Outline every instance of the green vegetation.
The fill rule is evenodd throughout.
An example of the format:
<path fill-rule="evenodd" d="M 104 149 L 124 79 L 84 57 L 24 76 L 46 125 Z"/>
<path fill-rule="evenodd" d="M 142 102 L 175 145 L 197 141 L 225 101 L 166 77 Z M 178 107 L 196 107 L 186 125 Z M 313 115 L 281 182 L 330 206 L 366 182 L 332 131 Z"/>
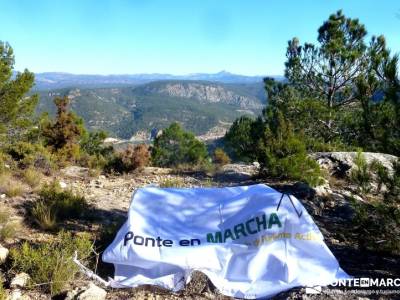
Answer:
<path fill-rule="evenodd" d="M 0 146 L 2 146 L 6 143 L 15 141 L 23 138 L 32 122 L 32 115 L 38 100 L 37 94 L 27 98 L 26 93 L 30 90 L 34 83 L 34 74 L 26 70 L 22 73 L 18 72 L 14 79 L 13 74 L 15 59 L 13 50 L 9 44 L 4 42 L 0 41 Z"/>
<path fill-rule="evenodd" d="M 362 152 L 358 151 L 356 156 L 355 161 L 356 168 L 351 171 L 350 177 L 353 183 L 357 184 L 357 185 L 360 191 L 364 194 L 369 192 L 371 188 L 370 186 L 371 176 L 368 164 Z"/>
<path fill-rule="evenodd" d="M 353 206 L 356 212 L 355 217 L 353 220 L 356 235 L 358 238 L 358 244 L 360 248 L 365 248 L 371 250 L 393 253 L 398 255 L 400 252 L 400 210 L 397 205 L 393 205 L 393 203 L 362 203 L 353 201 Z"/>
<path fill-rule="evenodd" d="M 82 218 L 88 210 L 88 205 L 84 197 L 78 196 L 67 190 L 62 190 L 57 182 L 52 183 L 54 184 L 44 186 L 39 193 L 39 198 L 32 205 L 30 212 L 36 224 L 44 230 L 52 230 L 56 228 L 58 222 L 63 220 L 70 219 Z"/>
<path fill-rule="evenodd" d="M 13 197 L 22 195 L 26 190 L 26 186 L 17 179 L 14 177 L 9 173 L 2 173 L 4 174 L 0 174 L 0 194 L 4 193 L 5 194 L 9 197 Z"/>
<path fill-rule="evenodd" d="M 7 300 L 9 298 L 7 293 L 5 289 L 4 288 L 4 280 L 2 277 L 0 280 L 0 300 Z"/>
<path fill-rule="evenodd" d="M 26 182 L 30 187 L 34 188 L 38 186 L 40 184 L 42 176 L 42 173 L 39 172 L 32 168 L 28 168 L 28 169 L 22 171 L 22 175 L 24 182 Z"/>
<path fill-rule="evenodd" d="M 80 147 L 79 142 L 85 133 L 85 129 L 83 124 L 83 120 L 79 118 L 68 109 L 69 103 L 68 97 L 59 98 L 57 97 L 54 101 L 57 108 L 56 118 L 43 126 L 42 134 L 44 138 L 46 146 L 50 147 L 52 151 L 56 153 L 61 162 L 68 161 L 76 162 L 80 156 Z"/>
<path fill-rule="evenodd" d="M 358 238 L 359 247 L 377 251 L 381 251 L 396 254 L 400 254 L 400 209 L 398 205 L 398 201 L 400 196 L 400 164 L 399 160 L 392 162 L 392 171 L 390 175 L 387 169 L 380 163 L 374 160 L 369 166 L 365 161 L 360 151 L 356 159 L 357 169 L 354 171 L 357 184 L 364 188 L 363 193 L 367 193 L 371 191 L 371 184 L 372 180 L 376 180 L 378 184 L 378 192 L 381 193 L 382 186 L 386 186 L 383 195 L 383 201 L 379 201 L 371 200 L 367 202 L 358 202 L 354 200 L 352 204 L 355 210 L 355 216 L 353 220 L 355 233 Z"/>
<path fill-rule="evenodd" d="M 301 136 L 295 133 L 290 122 L 285 120 L 281 112 L 276 110 L 269 118 L 264 130 L 264 134 L 258 141 L 257 153 L 262 173 L 272 177 L 298 180 L 306 182 L 312 186 L 315 186 L 321 183 L 321 173 L 318 164 L 312 159 L 307 156 L 306 148 Z"/>
<path fill-rule="evenodd" d="M 161 167 L 176 167 L 181 164 L 198 165 L 205 161 L 208 157 L 206 148 L 204 144 L 195 138 L 195 137 L 192 133 L 184 131 L 178 123 L 173 123 L 163 131 L 161 135 L 155 139 L 152 151 L 152 163 Z"/>
<path fill-rule="evenodd" d="M 392 55 L 386 46 L 385 38 L 381 36 L 373 36 L 368 45 L 365 40 L 367 33 L 366 29 L 358 20 L 345 17 L 342 12 L 338 12 L 330 16 L 318 30 L 318 45 L 308 43 L 301 45 L 296 37 L 288 43 L 286 69 L 285 74 L 289 82 L 275 91 L 269 90 L 274 95 L 277 106 L 284 107 L 285 114 L 295 125 L 299 129 L 310 133 L 308 137 L 316 139 L 332 147 L 361 147 L 364 151 L 383 152 L 393 154 L 398 154 L 400 112 L 398 67 L 398 55 Z M 301 105 L 304 100 L 316 105 Z M 312 107 L 312 114 L 306 111 Z"/>
<path fill-rule="evenodd" d="M 15 221 L 10 220 L 11 215 L 9 210 L 5 208 L 0 208 L 0 241 L 3 241 L 10 238 L 13 238 L 16 234 L 19 228 L 19 223 Z"/>
<path fill-rule="evenodd" d="M 61 231 L 56 238 L 48 242 L 44 242 L 39 245 L 32 245 L 25 241 L 20 248 L 13 248 L 10 252 L 11 261 L 14 269 L 21 272 L 25 272 L 30 275 L 33 285 L 36 284 L 46 292 L 48 292 L 52 295 L 56 295 L 64 291 L 65 287 L 76 278 L 79 270 L 75 263 L 71 260 L 76 250 L 80 260 L 85 262 L 89 257 L 92 251 L 92 242 L 87 234 L 82 234 L 75 236 L 68 232 Z"/>
<path fill-rule="evenodd" d="M 70 108 L 82 117 L 90 130 L 95 131 L 101 129 L 105 130 L 121 138 L 130 138 L 135 132 L 143 130 L 148 131 L 152 128 L 166 128 L 173 122 L 179 122 L 187 130 L 199 134 L 203 134 L 213 127 L 219 125 L 220 121 L 231 122 L 244 113 L 239 103 L 209 103 L 193 98 L 189 98 L 167 95 L 162 93 L 169 81 L 154 82 L 133 88 L 129 87 L 108 88 L 62 89 L 49 92 L 40 92 L 40 102 L 37 108 L 37 113 L 48 112 L 52 115 L 57 114 L 52 104 L 54 95 L 65 96 L 70 95 L 75 96 Z M 254 97 L 252 87 L 235 87 L 207 82 L 195 82 L 189 81 L 207 87 L 216 85 L 228 93 L 232 93 L 234 97 L 242 96 L 252 99 L 260 105 L 261 100 Z M 258 113 L 260 109 L 250 109 L 249 114 L 253 112 Z M 257 83 L 256 87 L 257 91 L 262 87 L 262 83 Z M 178 84 L 188 84 L 184 81 L 179 81 Z M 149 94 L 148 89 L 152 90 Z"/>
<path fill-rule="evenodd" d="M 253 129 L 256 122 L 252 118 L 245 116 L 243 116 L 234 121 L 234 122 L 227 133 L 224 138 L 225 146 L 231 156 L 236 160 L 244 161 L 245 162 L 249 162 L 256 159 L 256 156 L 254 150 L 255 142 L 256 142 L 254 137 L 253 139 L 254 131 Z"/>
<path fill-rule="evenodd" d="M 147 145 L 141 144 L 135 146 L 129 145 L 125 150 L 117 152 L 114 156 L 112 160 L 111 159 L 106 167 L 107 171 L 115 171 L 121 173 L 130 172 L 136 170 L 140 170 L 149 164 L 151 154 Z"/>
<path fill-rule="evenodd" d="M 398 75 L 398 55 L 392 55 L 386 47 L 384 36 L 372 37 L 369 45 L 365 41 L 367 33 L 365 27 L 358 20 L 345 17 L 342 12 L 338 11 L 330 16 L 318 30 L 318 45 L 307 43 L 301 45 L 298 39 L 294 38 L 288 43 L 285 75 L 288 82 L 276 82 L 269 77 L 264 80 L 269 102 L 259 119 L 254 120 L 244 117 L 236 120 L 225 136 L 226 147 L 234 159 L 245 161 L 258 160 L 263 168 L 262 170 L 266 175 L 283 177 L 305 181 L 315 185 L 318 180 L 318 168 L 307 156 L 307 151 L 346 151 L 360 148 L 364 150 L 394 154 L 400 154 L 400 83 Z M 361 156 L 357 160 L 357 169 L 353 174 L 353 180 L 365 191 L 368 172 Z"/>
<path fill-rule="evenodd" d="M 229 157 L 222 148 L 217 148 L 214 150 L 213 157 L 214 163 L 221 166 L 225 165 L 230 163 L 231 161 Z"/>
<path fill-rule="evenodd" d="M 178 178 L 168 178 L 166 179 L 165 179 L 160 183 L 160 187 L 163 188 L 180 188 L 185 187 L 185 184 L 183 180 Z"/>

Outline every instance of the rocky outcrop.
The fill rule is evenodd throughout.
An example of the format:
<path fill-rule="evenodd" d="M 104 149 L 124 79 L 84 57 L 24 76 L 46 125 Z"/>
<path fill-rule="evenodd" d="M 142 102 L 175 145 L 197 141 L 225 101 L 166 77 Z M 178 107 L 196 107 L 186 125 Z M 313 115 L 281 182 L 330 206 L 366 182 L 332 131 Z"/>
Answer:
<path fill-rule="evenodd" d="M 242 95 L 224 87 L 224 86 L 212 83 L 192 82 L 170 82 L 163 84 L 152 84 L 146 85 L 144 89 L 147 94 L 160 94 L 175 97 L 195 99 L 203 103 L 224 103 L 238 106 L 247 109 L 261 109 L 263 106 L 256 97 L 246 96 Z"/>
<path fill-rule="evenodd" d="M 310 155 L 319 163 L 322 168 L 328 171 L 330 175 L 340 177 L 344 177 L 349 175 L 351 171 L 355 166 L 355 159 L 357 155 L 357 152 L 317 152 Z M 397 157 L 389 154 L 378 153 L 364 152 L 363 154 L 367 163 L 369 164 L 376 160 L 389 170 L 389 174 L 392 170 L 392 162 L 398 159 Z"/>

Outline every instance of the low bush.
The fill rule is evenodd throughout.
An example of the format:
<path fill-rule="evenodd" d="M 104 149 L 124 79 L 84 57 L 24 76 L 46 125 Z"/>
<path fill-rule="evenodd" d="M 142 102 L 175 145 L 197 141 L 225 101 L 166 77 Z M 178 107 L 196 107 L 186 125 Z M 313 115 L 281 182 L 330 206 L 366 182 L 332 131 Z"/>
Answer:
<path fill-rule="evenodd" d="M 377 190 L 379 192 L 380 192 L 384 184 L 385 186 L 390 180 L 390 176 L 388 171 L 386 167 L 380 162 L 376 160 L 373 160 L 369 166 L 369 169 L 374 173 L 376 177 L 376 181 L 378 185 Z"/>
<path fill-rule="evenodd" d="M 12 176 L 8 173 L 4 173 L 0 175 L 0 194 L 5 194 L 9 197 L 13 197 L 22 195 L 27 189 L 27 187 L 21 182 Z"/>
<path fill-rule="evenodd" d="M 110 154 L 113 150 L 112 146 L 105 146 L 103 142 L 107 137 L 107 133 L 104 131 L 97 131 L 93 132 L 90 132 L 85 134 L 82 138 L 80 142 L 80 145 L 83 152 L 88 154 L 91 155 L 101 155 L 105 157 L 106 156 Z"/>
<path fill-rule="evenodd" d="M 49 206 L 45 201 L 41 200 L 37 200 L 32 206 L 30 212 L 35 222 L 41 229 L 46 230 L 53 230 L 56 228 L 57 224 L 57 220 L 56 211 L 54 207 L 55 206 Z"/>
<path fill-rule="evenodd" d="M 150 154 L 149 147 L 144 144 L 134 146 L 129 144 L 126 149 L 122 151 L 116 153 L 113 159 L 111 159 L 107 167 L 107 171 L 113 171 L 121 173 L 130 172 L 135 170 L 139 170 L 147 166 L 150 160 Z"/>
<path fill-rule="evenodd" d="M 350 178 L 353 183 L 357 184 L 359 191 L 364 194 L 368 193 L 371 189 L 370 180 L 371 182 L 371 175 L 369 166 L 365 158 L 365 157 L 361 151 L 358 151 L 354 162 L 355 162 L 356 167 L 351 171 Z"/>
<path fill-rule="evenodd" d="M 10 219 L 11 215 L 10 211 L 8 209 L 4 208 L 0 208 L 0 240 L 3 241 L 7 239 L 12 238 L 15 236 L 19 228 L 19 223 Z"/>
<path fill-rule="evenodd" d="M 224 150 L 220 148 L 216 148 L 214 152 L 213 158 L 214 162 L 215 163 L 222 166 L 230 163 L 231 161 L 229 157 L 225 152 Z"/>
<path fill-rule="evenodd" d="M 301 135 L 294 132 L 291 123 L 285 119 L 281 112 L 276 112 L 271 118 L 265 129 L 263 136 L 260 140 L 256 151 L 260 165 L 261 173 L 265 175 L 285 179 L 289 179 L 303 181 L 312 186 L 322 183 L 322 175 L 318 163 L 309 157 L 308 157 L 305 144 L 302 140 Z"/>
<path fill-rule="evenodd" d="M 229 129 L 224 137 L 224 143 L 225 147 L 232 158 L 237 161 L 250 162 L 256 160 L 256 154 L 254 150 L 255 146 L 257 143 L 258 135 L 254 133 L 258 131 L 262 132 L 262 130 L 258 130 L 256 129 L 259 124 L 257 121 L 247 116 L 242 116 L 234 121 L 232 125 Z"/>
<path fill-rule="evenodd" d="M 179 178 L 166 178 L 160 182 L 160 187 L 163 188 L 178 188 L 185 187 L 185 184 L 183 180 Z"/>
<path fill-rule="evenodd" d="M 353 201 L 353 206 L 355 209 L 355 216 L 353 220 L 354 224 L 354 229 L 358 238 L 358 245 L 361 249 L 364 248 L 376 251 L 388 252 L 396 255 L 400 254 L 400 209 L 396 204 L 383 202 L 384 203 L 375 203 L 369 204 Z"/>
<path fill-rule="evenodd" d="M 389 174 L 388 169 L 379 162 L 373 161 L 370 166 L 370 170 L 376 174 L 378 186 L 378 191 L 381 191 L 382 187 L 383 186 L 387 187 L 384 192 L 384 200 L 389 203 L 393 203 L 397 202 L 400 197 L 400 159 L 392 162 L 392 174 Z"/>
<path fill-rule="evenodd" d="M 9 297 L 5 289 L 4 290 L 4 285 L 3 280 L 1 280 L 0 285 L 0 300 L 5 300 L 9 299 Z"/>
<path fill-rule="evenodd" d="M 204 143 L 196 139 L 193 133 L 182 130 L 184 129 L 177 123 L 173 123 L 168 127 L 155 139 L 151 155 L 153 164 L 160 167 L 175 167 L 179 165 L 190 165 L 195 166 L 200 164 L 208 158 L 208 155 L 206 147 Z"/>
<path fill-rule="evenodd" d="M 1 174 L 8 171 L 13 163 L 11 156 L 5 153 L 0 150 L 0 174 Z"/>
<path fill-rule="evenodd" d="M 133 170 L 140 169 L 144 167 L 149 163 L 150 157 L 150 153 L 147 145 L 142 144 L 134 147 L 132 146 L 128 146 L 128 148 L 124 151 L 119 154 L 121 160 L 126 170 Z"/>
<path fill-rule="evenodd" d="M 92 243 L 88 234 L 83 234 L 74 236 L 68 232 L 61 231 L 54 240 L 37 245 L 32 245 L 25 241 L 20 248 L 15 248 L 11 249 L 10 253 L 13 269 L 19 272 L 24 272 L 30 275 L 32 284 L 39 285 L 44 291 L 53 295 L 57 295 L 64 291 L 67 285 L 77 278 L 79 270 L 75 263 L 71 260 L 76 250 L 80 261 L 84 263 L 87 262 L 92 251 Z"/>
<path fill-rule="evenodd" d="M 41 169 L 47 172 L 54 168 L 51 155 L 47 149 L 40 144 L 34 144 L 20 141 L 16 143 L 9 145 L 6 150 L 8 155 L 16 162 L 19 169 L 25 169 L 31 167 Z"/>
<path fill-rule="evenodd" d="M 30 212 L 35 222 L 44 230 L 53 230 L 56 226 L 57 222 L 67 219 L 72 219 L 81 218 L 88 210 L 88 205 L 84 197 L 75 195 L 70 191 L 66 190 L 62 190 L 57 182 L 44 186 L 39 193 L 39 198 L 33 204 L 30 210 Z"/>
<path fill-rule="evenodd" d="M 61 148 L 57 149 L 53 149 L 53 152 L 58 166 L 61 167 L 65 167 L 71 164 L 71 163 L 74 164 L 78 163 L 81 157 L 81 150 L 79 144 L 67 144 Z"/>
<path fill-rule="evenodd" d="M 89 168 L 91 170 L 96 170 L 100 172 L 106 167 L 109 162 L 109 160 L 114 158 L 111 155 L 106 157 L 103 156 L 99 154 L 100 155 L 90 155 L 86 153 L 84 153 L 80 155 L 79 164 L 80 166 Z"/>
<path fill-rule="evenodd" d="M 24 180 L 29 186 L 33 188 L 38 186 L 40 184 L 42 177 L 42 173 L 39 172 L 32 168 L 28 168 L 28 169 L 22 171 L 22 176 Z"/>

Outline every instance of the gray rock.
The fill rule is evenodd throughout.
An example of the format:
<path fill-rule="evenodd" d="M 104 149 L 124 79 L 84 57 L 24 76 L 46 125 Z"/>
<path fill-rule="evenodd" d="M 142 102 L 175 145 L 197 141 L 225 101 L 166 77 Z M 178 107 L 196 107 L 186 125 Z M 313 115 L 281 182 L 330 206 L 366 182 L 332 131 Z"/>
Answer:
<path fill-rule="evenodd" d="M 355 166 L 355 159 L 357 155 L 357 152 L 317 152 L 310 155 L 313 158 L 318 162 L 320 166 L 328 171 L 332 175 L 340 177 L 344 177 L 349 176 L 351 171 Z M 397 157 L 389 154 L 378 153 L 364 152 L 363 154 L 368 164 L 372 163 L 374 161 L 379 161 L 382 165 L 388 169 L 389 173 L 392 172 L 392 162 L 398 159 Z"/>
<path fill-rule="evenodd" d="M 7 299 L 10 300 L 20 300 L 24 299 L 22 293 L 20 289 L 17 289 L 13 290 Z"/>
<path fill-rule="evenodd" d="M 63 189 L 67 188 L 67 184 L 63 181 L 60 181 L 59 184 L 59 186 Z"/>
<path fill-rule="evenodd" d="M 66 297 L 65 300 L 101 300 L 106 298 L 107 292 L 103 289 L 99 287 L 92 283 L 89 283 L 89 285 L 85 287 L 78 287 L 68 292 Z"/>
<path fill-rule="evenodd" d="M 1 245 L 0 246 L 0 264 L 4 263 L 6 260 L 8 256 L 9 252 L 9 250 Z"/>
<path fill-rule="evenodd" d="M 30 279 L 30 277 L 27 273 L 23 273 L 23 272 L 18 274 L 12 279 L 10 284 L 11 288 L 20 287 L 25 287 L 28 283 Z"/>
<path fill-rule="evenodd" d="M 84 291 L 78 295 L 76 299 L 79 300 L 102 300 L 106 298 L 107 292 L 103 289 L 99 287 L 92 283 L 89 283 L 89 284 L 85 291 Z"/>
<path fill-rule="evenodd" d="M 70 166 L 60 170 L 60 173 L 65 176 L 70 178 L 77 179 L 81 179 L 89 177 L 89 169 L 87 168 L 76 166 Z"/>

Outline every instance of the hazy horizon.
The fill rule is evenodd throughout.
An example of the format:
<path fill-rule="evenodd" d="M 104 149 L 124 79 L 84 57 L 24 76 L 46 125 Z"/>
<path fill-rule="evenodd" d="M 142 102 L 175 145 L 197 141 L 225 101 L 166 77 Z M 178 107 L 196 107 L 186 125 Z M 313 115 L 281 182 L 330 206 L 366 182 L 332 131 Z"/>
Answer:
<path fill-rule="evenodd" d="M 178 1 L 145 0 L 125 1 L 90 0 L 82 1 L 20 0 L 14 1 L 0 0 L 0 40 L 9 42 L 15 51 L 16 61 L 15 70 L 28 69 L 34 73 L 57 72 L 83 75 L 160 74 L 186 75 L 193 73 L 217 73 L 223 70 L 247 76 L 260 76 L 259 74 L 283 75 L 287 41 L 296 36 L 302 42 L 316 42 L 318 28 L 333 13 L 341 8 L 347 17 L 357 18 L 365 25 L 369 35 L 367 41 L 373 35 L 385 35 L 388 45 L 395 53 L 400 51 L 397 29 L 400 25 L 400 3 L 390 0 L 377 3 L 373 0 L 291 1 L 287 0 L 278 2 L 254 0 L 247 2 L 231 0 Z"/>
<path fill-rule="evenodd" d="M 82 75 L 82 76 L 86 75 L 91 76 L 89 75 L 104 76 L 119 76 L 142 75 L 161 75 L 184 76 L 188 76 L 202 74 L 212 75 L 225 73 L 226 74 L 236 75 L 249 77 L 253 77 L 276 76 L 283 76 L 283 74 L 246 74 L 230 72 L 229 70 L 220 70 L 222 71 L 212 72 L 199 72 L 181 73 L 179 74 L 170 72 L 164 73 L 157 72 L 145 73 L 111 73 L 107 74 L 91 73 L 83 73 L 69 72 L 57 71 L 53 71 L 33 72 L 36 74 L 59 74 L 78 75 Z M 20 72 L 24 71 L 22 70 L 16 70 L 14 71 Z"/>

